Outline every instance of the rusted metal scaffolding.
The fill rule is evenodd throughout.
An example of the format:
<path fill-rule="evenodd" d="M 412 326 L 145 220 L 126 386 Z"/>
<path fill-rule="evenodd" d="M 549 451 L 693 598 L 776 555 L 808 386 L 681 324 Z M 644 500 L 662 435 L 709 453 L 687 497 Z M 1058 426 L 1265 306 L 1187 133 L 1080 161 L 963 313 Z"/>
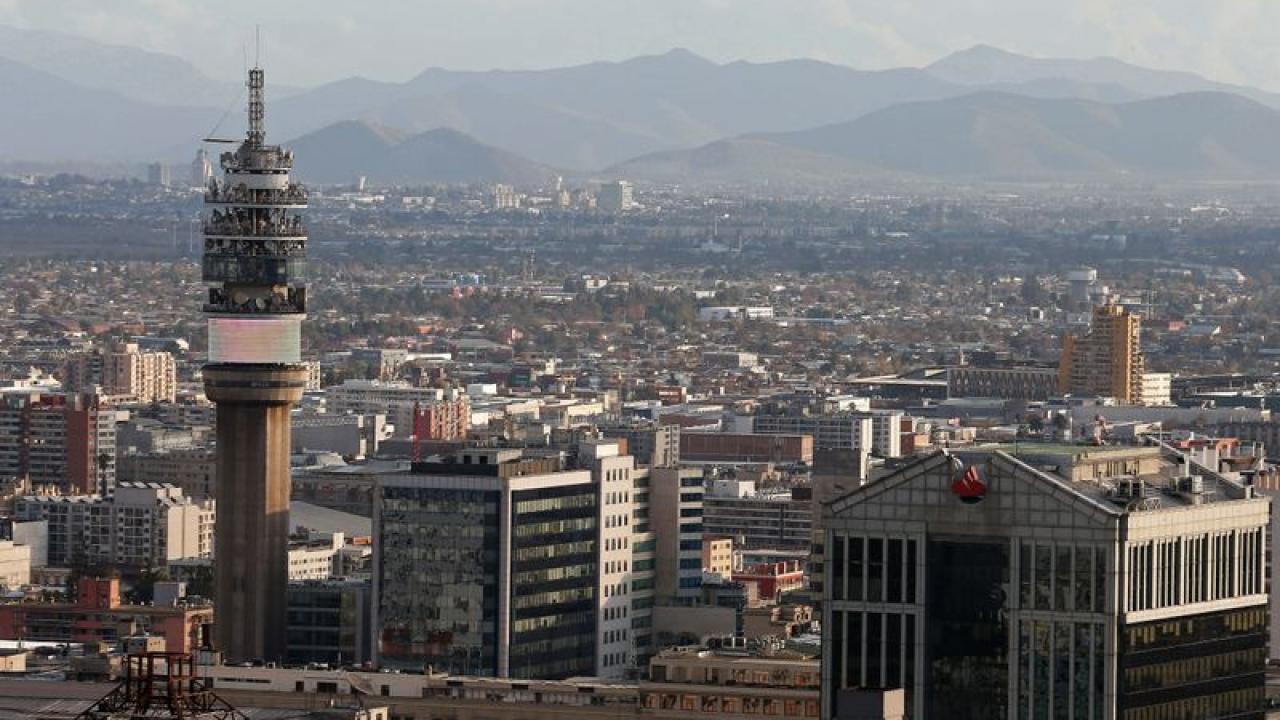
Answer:
<path fill-rule="evenodd" d="M 210 682 L 196 676 L 196 665 L 192 656 L 184 653 L 149 652 L 128 656 L 125 679 L 114 689 L 79 716 L 77 720 L 131 720 L 147 718 L 170 718 L 186 720 L 248 720 L 246 716 L 214 693 Z"/>

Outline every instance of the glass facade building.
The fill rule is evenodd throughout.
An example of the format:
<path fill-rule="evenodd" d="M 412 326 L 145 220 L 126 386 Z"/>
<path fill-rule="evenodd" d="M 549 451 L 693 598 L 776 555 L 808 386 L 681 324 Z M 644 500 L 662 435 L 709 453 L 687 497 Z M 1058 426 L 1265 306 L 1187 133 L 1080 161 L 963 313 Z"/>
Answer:
<path fill-rule="evenodd" d="M 377 537 L 379 600 L 379 658 L 382 666 L 420 669 L 426 665 L 443 672 L 472 675 L 496 675 L 498 671 L 498 625 L 501 528 L 499 511 L 503 493 L 494 490 L 386 485 L 381 491 Z"/>
<path fill-rule="evenodd" d="M 597 491 L 593 483 L 525 490 L 512 493 L 512 578 L 510 678 L 557 678 L 594 675 L 595 638 L 597 598 Z"/>
<path fill-rule="evenodd" d="M 1191 718 L 1262 718 L 1264 714 L 1267 625 L 1266 553 L 1270 503 L 1246 485 L 1187 462 L 1169 447 L 1159 451 L 1161 463 L 1147 480 L 1102 475 L 1079 481 L 1044 469 L 1113 463 L 1121 450 L 1059 447 L 1072 461 L 1026 463 L 1004 452 L 929 455 L 829 504 L 825 511 L 822 550 L 824 717 L 840 718 L 841 690 L 904 689 L 908 716 L 914 720 L 1181 720 Z"/>
<path fill-rule="evenodd" d="M 556 679 L 594 675 L 596 655 L 599 491 L 589 471 L 563 471 L 553 462 L 505 457 L 512 451 L 479 451 L 470 462 L 416 463 L 412 472 L 382 475 L 375 501 L 374 532 L 376 661 L 383 667 L 499 677 Z"/>

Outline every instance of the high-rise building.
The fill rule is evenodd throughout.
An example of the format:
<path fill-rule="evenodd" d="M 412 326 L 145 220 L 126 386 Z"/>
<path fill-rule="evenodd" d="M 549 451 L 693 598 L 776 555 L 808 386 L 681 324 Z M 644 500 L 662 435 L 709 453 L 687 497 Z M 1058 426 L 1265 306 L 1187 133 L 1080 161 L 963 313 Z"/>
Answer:
<path fill-rule="evenodd" d="M 1143 355 L 1140 346 L 1140 317 L 1119 305 L 1107 304 L 1094 308 L 1091 326 L 1087 334 L 1079 337 L 1069 334 L 1064 337 L 1058 379 L 1060 392 L 1078 395 L 1111 397 L 1124 404 L 1137 404 L 1143 400 L 1142 381 L 1145 370 Z"/>
<path fill-rule="evenodd" d="M 206 150 L 203 148 L 199 148 L 190 168 L 190 174 L 189 181 L 193 187 L 202 188 L 206 187 L 213 176 L 213 169 Z"/>
<path fill-rule="evenodd" d="M 290 179 L 293 153 L 264 141 L 264 71 L 256 66 L 248 72 L 248 135 L 236 150 L 220 155 L 223 178 L 209 185 L 204 199 L 211 212 L 206 222 L 202 278 L 210 287 L 204 309 L 208 319 L 208 362 L 203 371 L 206 394 L 217 406 L 217 444 L 220 514 L 216 535 L 216 644 L 228 661 L 283 660 L 285 652 L 290 446 L 290 408 L 302 398 L 309 374 L 301 362 L 300 341 L 306 294 L 303 278 L 306 238 L 299 211 L 307 206 L 305 191 Z"/>
<path fill-rule="evenodd" d="M 150 185 L 162 187 L 168 187 L 171 183 L 171 170 L 169 166 L 163 163 L 152 163 L 147 166 L 147 178 Z"/>
<path fill-rule="evenodd" d="M 0 393 L 0 476 L 28 477 L 32 484 L 56 487 L 60 492 L 81 494 L 110 493 L 115 483 L 116 445 L 116 412 L 95 395 L 30 392 Z"/>
<path fill-rule="evenodd" d="M 963 720 L 1003 717 L 1132 718 L 1262 718 L 1264 714 L 1268 628 L 1267 543 L 1270 503 L 1251 486 L 1224 476 L 1169 447 L 1038 446 L 1023 443 L 1011 455 L 999 450 L 930 454 L 828 504 L 824 521 L 823 624 L 823 717 L 850 717 L 840 698 L 850 689 L 906 689 L 907 718 Z"/>
<path fill-rule="evenodd" d="M 599 595 L 600 489 L 589 470 L 564 470 L 558 458 L 523 458 L 520 450 L 467 449 L 445 462 L 415 463 L 411 472 L 382 475 L 378 484 L 374 516 L 374 601 L 377 662 L 383 667 L 420 669 L 426 666 L 450 673 L 519 678 L 563 678 L 595 674 Z"/>
<path fill-rule="evenodd" d="M 635 204 L 633 186 L 629 181 L 615 181 L 602 185 L 597 195 L 597 208 L 607 212 L 624 212 L 633 208 Z"/>
<path fill-rule="evenodd" d="M 594 675 L 607 678 L 625 678 L 629 669 L 635 669 L 636 649 L 632 621 L 634 615 L 632 606 L 633 534 L 635 461 L 632 456 L 619 454 L 619 443 L 615 441 L 582 442 L 579 446 L 579 461 L 592 472 L 593 480 L 599 488 L 599 549 L 597 594 L 598 607 L 596 667 Z"/>
<path fill-rule="evenodd" d="M 496 184 L 493 190 L 493 207 L 498 210 L 519 208 L 520 204 L 520 199 L 513 186 L 506 184 Z"/>
<path fill-rule="evenodd" d="M 655 564 L 654 587 L 655 601 L 661 604 L 694 604 L 701 595 L 704 486 L 703 471 L 698 468 L 651 468 L 647 501 L 647 518 L 655 539 L 654 560 Z"/>

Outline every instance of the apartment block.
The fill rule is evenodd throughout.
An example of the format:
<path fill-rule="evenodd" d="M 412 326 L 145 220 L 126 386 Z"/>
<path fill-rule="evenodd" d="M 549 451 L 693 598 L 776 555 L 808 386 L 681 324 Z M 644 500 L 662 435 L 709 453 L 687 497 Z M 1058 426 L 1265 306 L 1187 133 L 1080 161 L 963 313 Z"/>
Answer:
<path fill-rule="evenodd" d="M 109 493 L 116 482 L 116 412 L 96 395 L 47 393 L 32 391 L 0 393 L 0 476 L 28 477 L 34 485 L 52 486 L 64 493 Z"/>
<path fill-rule="evenodd" d="M 174 560 L 211 557 L 213 552 L 214 500 L 193 500 L 174 485 L 121 482 L 112 496 L 90 495 L 66 496 L 25 496 L 15 500 L 15 516 L 22 521 L 46 521 L 48 525 L 48 561 L 50 565 L 68 567 L 89 563 L 134 567 L 161 567 Z"/>

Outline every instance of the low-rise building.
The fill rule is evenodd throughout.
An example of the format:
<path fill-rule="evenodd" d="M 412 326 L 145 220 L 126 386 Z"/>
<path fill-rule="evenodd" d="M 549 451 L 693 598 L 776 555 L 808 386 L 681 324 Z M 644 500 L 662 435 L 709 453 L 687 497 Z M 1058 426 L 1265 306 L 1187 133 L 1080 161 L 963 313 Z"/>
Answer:
<path fill-rule="evenodd" d="M 639 683 L 640 707 L 645 715 L 657 718 L 769 716 L 784 718 L 816 718 L 820 716 L 820 690 L 821 674 L 818 659 L 781 651 L 768 655 L 747 653 L 744 641 L 742 648 L 730 648 L 720 651 L 703 648 L 682 648 L 664 651 L 652 659 L 648 679 Z"/>
<path fill-rule="evenodd" d="M 82 577 L 79 581 L 76 601 L 50 603 L 29 601 L 0 605 L 0 639 L 84 643 L 118 643 L 127 638 L 145 634 L 163 636 L 167 652 L 191 653 L 202 645 L 213 621 L 213 608 L 208 605 L 165 606 L 124 604 L 121 599 L 119 579 Z"/>
<path fill-rule="evenodd" d="M 771 463 L 780 464 L 813 463 L 813 437 L 808 435 L 685 432 L 679 436 L 681 462 L 698 463 Z"/>

